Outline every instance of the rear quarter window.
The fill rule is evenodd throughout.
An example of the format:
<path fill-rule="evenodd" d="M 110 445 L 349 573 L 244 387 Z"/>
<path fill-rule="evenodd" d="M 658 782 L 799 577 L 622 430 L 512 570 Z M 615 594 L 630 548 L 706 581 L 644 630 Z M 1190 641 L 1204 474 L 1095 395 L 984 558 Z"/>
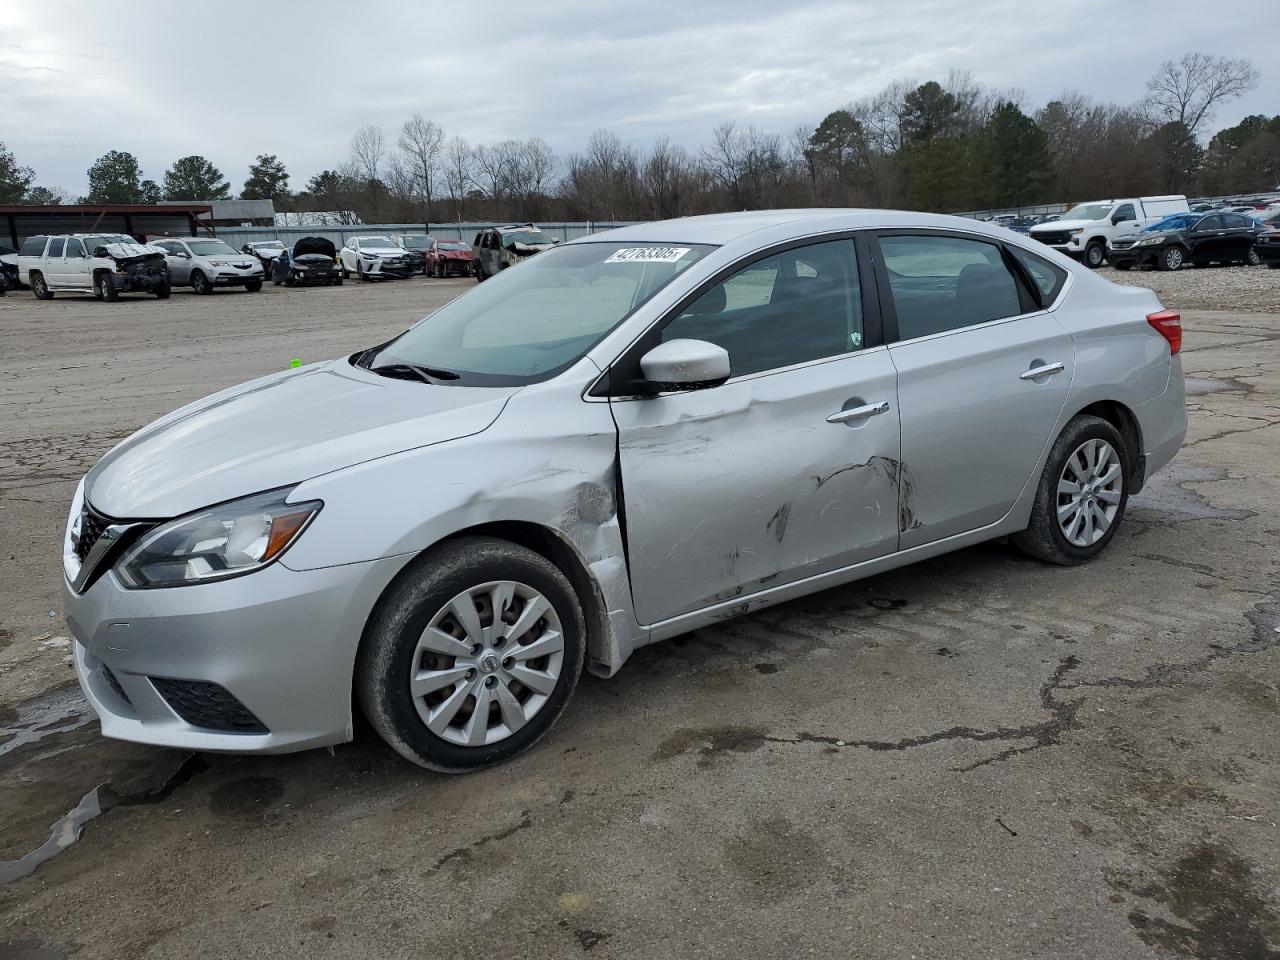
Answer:
<path fill-rule="evenodd" d="M 36 237 L 30 237 L 23 241 L 20 251 L 20 256 L 42 256 L 47 241 L 47 237 L 41 236 Z"/>
<path fill-rule="evenodd" d="M 1007 247 L 1015 258 L 1026 270 L 1039 290 L 1042 304 L 1047 307 L 1056 299 L 1066 281 L 1067 271 L 1043 258 L 1013 245 Z"/>

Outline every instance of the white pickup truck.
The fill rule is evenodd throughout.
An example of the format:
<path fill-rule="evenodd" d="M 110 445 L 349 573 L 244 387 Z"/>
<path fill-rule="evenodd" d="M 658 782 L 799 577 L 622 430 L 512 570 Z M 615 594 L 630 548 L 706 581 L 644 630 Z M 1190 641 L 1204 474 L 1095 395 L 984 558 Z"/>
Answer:
<path fill-rule="evenodd" d="M 1030 237 L 1083 262 L 1091 268 L 1100 267 L 1105 260 L 1108 242 L 1114 237 L 1135 232 L 1171 214 L 1189 212 L 1186 196 L 1171 195 L 1094 201 L 1077 205 L 1063 214 L 1059 220 L 1032 227 L 1029 232 Z"/>

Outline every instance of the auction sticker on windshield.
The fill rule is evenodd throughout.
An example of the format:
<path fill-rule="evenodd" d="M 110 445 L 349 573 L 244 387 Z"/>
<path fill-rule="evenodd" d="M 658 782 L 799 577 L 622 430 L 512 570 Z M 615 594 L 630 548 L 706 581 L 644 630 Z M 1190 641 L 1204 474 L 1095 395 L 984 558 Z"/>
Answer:
<path fill-rule="evenodd" d="M 607 263 L 627 263 L 631 262 L 648 263 L 674 263 L 678 261 L 689 252 L 691 248 L 669 247 L 640 247 L 638 248 L 623 248 L 616 251 L 602 262 Z"/>

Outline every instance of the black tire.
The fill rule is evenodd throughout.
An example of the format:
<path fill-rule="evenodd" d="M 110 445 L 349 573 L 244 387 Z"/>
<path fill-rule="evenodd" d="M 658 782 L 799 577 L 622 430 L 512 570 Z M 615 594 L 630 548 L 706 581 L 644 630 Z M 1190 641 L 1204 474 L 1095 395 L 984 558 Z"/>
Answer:
<path fill-rule="evenodd" d="M 109 275 L 104 271 L 99 271 L 94 277 L 93 289 L 95 297 L 101 301 L 116 301 L 118 298 L 118 292 Z"/>
<path fill-rule="evenodd" d="M 1255 248 L 1251 247 L 1248 253 L 1246 261 L 1246 265 L 1251 266 L 1257 266 L 1261 264 L 1262 260 L 1258 252 Z"/>
<path fill-rule="evenodd" d="M 335 285 L 339 285 L 339 286 L 343 285 L 344 279 L 345 274 L 339 276 L 333 281 Z"/>
<path fill-rule="evenodd" d="M 1185 254 L 1181 247 L 1175 244 L 1165 248 L 1159 252 L 1156 261 L 1157 269 L 1164 271 L 1176 271 L 1182 267 L 1186 261 Z"/>
<path fill-rule="evenodd" d="M 475 276 L 478 284 L 486 279 L 486 274 L 481 264 L 478 261 L 475 268 Z"/>
<path fill-rule="evenodd" d="M 263 281 L 253 281 L 246 283 L 245 287 L 246 291 L 253 293 L 260 292 L 263 286 Z"/>
<path fill-rule="evenodd" d="M 282 282 L 278 273 L 274 273 L 272 281 L 274 286 L 280 286 Z"/>
<path fill-rule="evenodd" d="M 1131 269 L 1132 265 L 1129 261 L 1125 261 L 1123 262 L 1113 262 L 1112 266 L 1115 270 L 1122 271 L 1127 271 Z"/>
<path fill-rule="evenodd" d="M 1105 248 L 1104 244 L 1098 241 L 1093 241 L 1087 245 L 1083 255 L 1083 260 L 1086 266 L 1092 269 L 1096 269 L 1102 266 L 1105 261 Z"/>
<path fill-rule="evenodd" d="M 157 299 L 168 299 L 171 295 L 171 285 L 167 279 L 153 289 L 153 293 Z"/>
<path fill-rule="evenodd" d="M 1111 423 L 1096 416 L 1082 414 L 1075 417 L 1064 428 L 1052 447 L 1038 486 L 1028 527 L 1010 538 L 1023 553 L 1046 562 L 1063 565 L 1075 565 L 1089 561 L 1102 552 L 1114 536 L 1124 517 L 1132 472 L 1132 456 L 1121 435 Z M 1071 543 L 1061 529 L 1057 520 L 1058 484 L 1069 459 L 1081 445 L 1091 439 L 1103 439 L 1117 452 L 1122 469 L 1120 498 L 1117 511 L 1109 527 L 1099 540 L 1087 546 L 1079 546 Z"/>
<path fill-rule="evenodd" d="M 30 286 L 36 298 L 40 300 L 49 300 L 53 298 L 54 292 L 50 289 L 41 272 L 36 271 L 31 274 L 31 279 Z"/>
<path fill-rule="evenodd" d="M 350 274 L 348 270 L 345 265 L 345 262 L 343 262 L 340 269 L 341 275 L 343 279 L 349 278 Z"/>
<path fill-rule="evenodd" d="M 199 270 L 193 270 L 190 278 L 193 291 L 199 295 L 207 295 L 212 293 L 212 286 L 203 272 Z"/>
<path fill-rule="evenodd" d="M 357 267 L 356 274 L 358 279 L 364 282 L 370 282 L 370 277 L 366 274 L 360 261 L 357 261 Z"/>
<path fill-rule="evenodd" d="M 371 724 L 389 745 L 413 764 L 444 773 L 465 773 L 511 759 L 541 739 L 555 723 L 576 687 L 585 656 L 585 624 L 579 600 L 565 575 L 544 557 L 514 543 L 490 537 L 466 537 L 441 546 L 415 562 L 381 600 L 368 623 L 356 668 L 355 693 Z M 503 578 L 526 584 L 548 599 L 559 618 L 564 639 L 562 671 L 543 707 L 518 731 L 492 744 L 472 747 L 452 743 L 428 729 L 410 696 L 408 679 L 418 639 L 434 615 L 462 591 L 476 585 Z"/>

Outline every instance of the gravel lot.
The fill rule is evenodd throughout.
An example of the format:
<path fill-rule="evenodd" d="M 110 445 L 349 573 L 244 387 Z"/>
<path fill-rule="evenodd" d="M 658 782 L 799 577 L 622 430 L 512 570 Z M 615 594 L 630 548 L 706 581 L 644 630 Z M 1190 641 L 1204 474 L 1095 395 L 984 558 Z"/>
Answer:
<path fill-rule="evenodd" d="M 1280 312 L 1280 270 L 1263 267 L 1216 266 L 1201 268 L 1187 268 L 1174 272 L 1151 270 L 1118 271 L 1104 266 L 1101 273 L 1116 283 L 1145 286 L 1154 290 L 1165 306 L 1176 309 L 1226 310 L 1272 313 Z"/>
<path fill-rule="evenodd" d="M 60 609 L 59 546 L 66 504 L 81 473 L 120 437 L 182 402 L 255 375 L 377 343 L 470 283 L 420 280 L 369 286 L 97 302 L 74 296 L 38 304 L 25 292 L 0 300 L 6 363 L 0 374 L 0 523 L 6 534 L 0 617 L 0 860 L 68 845 L 31 874 L 0 886 L 0 958 L 470 956 L 964 958 L 1263 958 L 1280 956 L 1280 611 L 1277 576 L 1280 489 L 1273 429 L 1280 417 L 1280 271 L 1243 268 L 1107 275 L 1156 287 L 1166 305 L 1183 310 L 1192 428 L 1180 458 L 1147 485 L 1104 558 L 1081 569 L 1047 568 L 995 542 L 645 648 L 611 681 L 587 677 L 551 739 L 510 765 L 465 778 L 437 778 L 404 764 L 367 731 L 348 747 L 269 759 L 190 755 L 103 740 L 73 684 Z M 49 829 L 73 808 L 87 820 L 81 840 Z"/>

